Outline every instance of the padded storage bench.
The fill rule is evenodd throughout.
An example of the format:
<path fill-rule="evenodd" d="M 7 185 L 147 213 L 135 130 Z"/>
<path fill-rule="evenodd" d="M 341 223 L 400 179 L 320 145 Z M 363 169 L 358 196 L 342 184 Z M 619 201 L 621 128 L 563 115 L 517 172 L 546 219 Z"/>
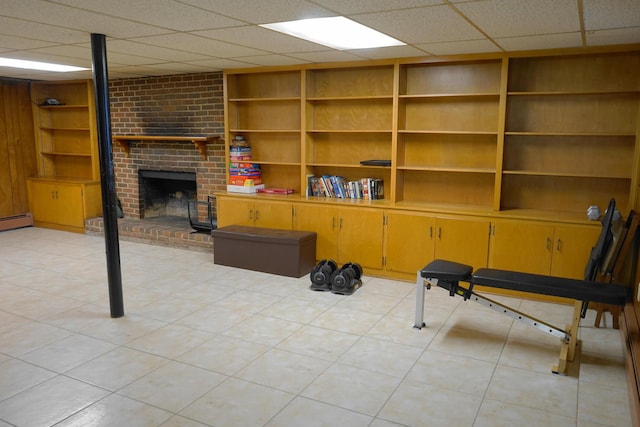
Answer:
<path fill-rule="evenodd" d="M 246 226 L 230 225 L 212 231 L 211 234 L 214 240 L 214 263 L 218 264 L 291 277 L 301 277 L 310 272 L 315 265 L 316 249 L 316 232 L 296 231 L 262 228 Z"/>

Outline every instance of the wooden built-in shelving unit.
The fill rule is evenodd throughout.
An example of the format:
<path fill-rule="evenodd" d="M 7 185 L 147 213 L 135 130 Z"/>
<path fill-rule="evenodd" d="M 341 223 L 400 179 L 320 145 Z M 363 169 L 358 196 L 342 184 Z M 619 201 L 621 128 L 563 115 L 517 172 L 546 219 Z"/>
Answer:
<path fill-rule="evenodd" d="M 478 267 L 486 266 L 581 278 L 589 251 L 599 232 L 599 222 L 587 220 L 586 211 L 591 204 L 604 208 L 613 196 L 622 215 L 639 208 L 640 135 L 640 45 L 605 49 L 507 53 L 440 58 L 432 57 L 225 71 L 226 140 L 242 134 L 252 147 L 253 161 L 261 166 L 266 186 L 293 188 L 296 194 L 284 196 L 219 193 L 219 225 L 250 221 L 253 225 L 317 231 L 317 258 L 335 258 L 339 262 L 363 260 L 367 274 L 414 280 L 416 271 L 434 258 L 446 258 Z M 349 181 L 369 177 L 384 180 L 384 200 L 341 199 L 305 196 L 309 176 L 338 175 Z M 390 160 L 390 166 L 364 166 L 359 162 L 371 159 Z"/>

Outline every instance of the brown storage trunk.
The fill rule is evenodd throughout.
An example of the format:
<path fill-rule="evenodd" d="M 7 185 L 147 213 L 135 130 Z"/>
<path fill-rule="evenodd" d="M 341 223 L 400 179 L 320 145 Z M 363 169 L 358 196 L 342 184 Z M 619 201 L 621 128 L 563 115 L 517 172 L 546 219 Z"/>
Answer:
<path fill-rule="evenodd" d="M 316 249 L 316 232 L 282 230 L 232 225 L 213 230 L 211 234 L 214 239 L 214 263 L 218 264 L 291 277 L 301 277 L 310 272 L 315 265 Z"/>

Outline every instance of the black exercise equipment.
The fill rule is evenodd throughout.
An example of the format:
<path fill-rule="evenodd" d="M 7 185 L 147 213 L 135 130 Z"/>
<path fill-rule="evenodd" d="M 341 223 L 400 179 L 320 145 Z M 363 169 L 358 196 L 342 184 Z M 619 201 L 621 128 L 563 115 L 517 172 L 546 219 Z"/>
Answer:
<path fill-rule="evenodd" d="M 613 239 L 611 231 L 613 214 L 615 209 L 615 200 L 611 199 L 605 217 L 602 221 L 602 230 L 597 242 L 590 254 L 585 271 L 585 280 L 579 280 L 487 268 L 480 268 L 474 272 L 471 266 L 444 260 L 434 260 L 417 272 L 417 285 L 416 314 L 414 327 L 420 329 L 426 325 L 423 321 L 424 301 L 424 288 L 430 289 L 433 284 L 448 290 L 451 296 L 461 296 L 465 300 L 471 300 L 549 334 L 561 338 L 562 344 L 559 364 L 551 369 L 553 373 L 566 374 L 567 362 L 574 359 L 578 341 L 577 337 L 580 319 L 583 318 L 589 302 L 614 306 L 624 306 L 631 298 L 632 290 L 626 287 L 607 282 L 595 281 L 610 250 L 616 250 L 612 245 Z M 505 289 L 536 294 L 567 298 L 575 300 L 572 323 L 564 329 L 557 327 L 478 294 L 473 289 L 474 285 L 480 285 L 486 288 Z"/>
<path fill-rule="evenodd" d="M 310 279 L 312 283 L 310 287 L 311 290 L 320 291 L 331 291 L 331 279 L 333 275 L 338 268 L 338 266 L 334 260 L 330 259 L 323 259 L 313 268 L 310 274 Z"/>
<path fill-rule="evenodd" d="M 334 273 L 331 279 L 331 292 L 336 294 L 347 295 L 353 294 L 362 284 L 361 278 L 362 276 L 362 267 L 358 264 L 349 262 Z"/>

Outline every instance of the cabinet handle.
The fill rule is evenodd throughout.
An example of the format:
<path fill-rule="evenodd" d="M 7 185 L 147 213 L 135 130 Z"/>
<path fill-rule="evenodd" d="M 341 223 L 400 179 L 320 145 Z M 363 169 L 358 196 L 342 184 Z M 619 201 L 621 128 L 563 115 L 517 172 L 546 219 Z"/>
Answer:
<path fill-rule="evenodd" d="M 429 229 L 429 236 L 431 240 L 433 237 L 433 226 L 430 226 Z"/>
<path fill-rule="evenodd" d="M 334 230 L 335 230 L 335 217 L 332 217 L 331 229 Z"/>
<path fill-rule="evenodd" d="M 562 240 L 560 239 L 558 239 L 557 244 L 557 251 L 560 252 L 561 252 L 562 248 Z"/>
<path fill-rule="evenodd" d="M 256 210 L 255 213 L 255 219 L 256 221 L 259 220 L 259 210 Z"/>
<path fill-rule="evenodd" d="M 552 247 L 552 242 L 551 238 L 548 237 L 547 239 L 547 243 L 546 246 L 548 251 L 551 251 Z"/>
<path fill-rule="evenodd" d="M 252 220 L 253 220 L 253 211 L 251 208 L 249 211 L 249 219 Z"/>
<path fill-rule="evenodd" d="M 342 218 L 340 218 L 339 223 L 339 230 L 343 229 L 342 228 L 342 220 L 343 222 Z"/>
<path fill-rule="evenodd" d="M 440 227 L 438 227 L 438 239 L 442 240 L 441 239 L 442 233 L 442 228 Z"/>

